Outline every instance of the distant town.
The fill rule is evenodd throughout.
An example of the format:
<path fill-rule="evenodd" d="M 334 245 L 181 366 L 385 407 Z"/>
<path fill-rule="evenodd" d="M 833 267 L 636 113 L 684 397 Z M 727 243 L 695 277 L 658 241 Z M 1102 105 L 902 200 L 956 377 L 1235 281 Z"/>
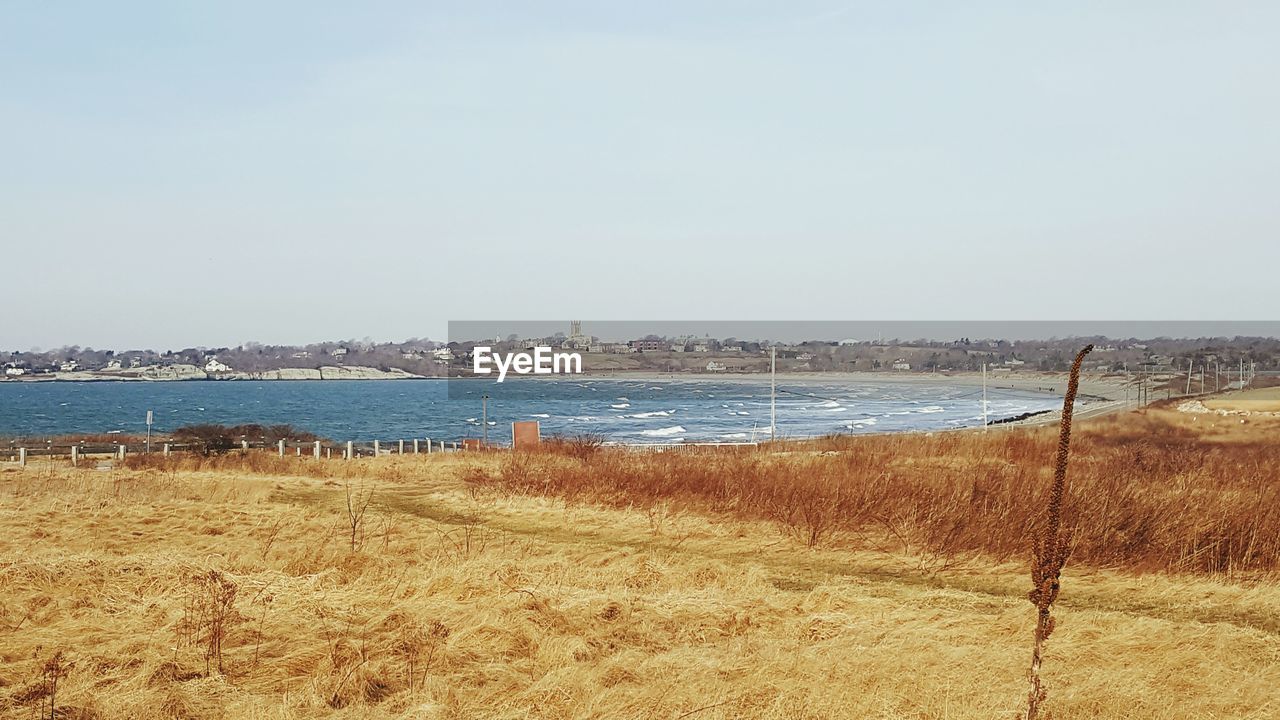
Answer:
<path fill-rule="evenodd" d="M 461 375 L 470 362 L 473 348 L 481 345 L 508 352 L 548 346 L 582 353 L 585 374 L 666 373 L 697 375 L 766 373 L 773 357 L 778 372 L 801 373 L 847 372 L 946 373 L 979 371 L 985 366 L 994 373 L 1065 371 L 1074 352 L 1087 341 L 1096 345 L 1085 371 L 1097 373 L 1150 372 L 1185 372 L 1188 367 L 1217 371 L 1277 372 L 1280 368 L 1280 339 L 1263 337 L 1118 339 L 1101 337 L 1079 337 L 1030 341 L 961 338 L 951 341 L 819 339 L 794 344 L 752 339 L 649 335 L 630 339 L 603 339 L 589 334 L 576 321 L 565 332 L 538 338 L 505 337 L 447 342 L 420 339 L 392 342 L 345 340 L 294 346 L 248 343 L 234 347 L 191 347 L 178 350 L 111 350 L 74 346 L 45 350 L 0 352 L 3 381 L 60 380 L 191 380 L 402 379 Z"/>

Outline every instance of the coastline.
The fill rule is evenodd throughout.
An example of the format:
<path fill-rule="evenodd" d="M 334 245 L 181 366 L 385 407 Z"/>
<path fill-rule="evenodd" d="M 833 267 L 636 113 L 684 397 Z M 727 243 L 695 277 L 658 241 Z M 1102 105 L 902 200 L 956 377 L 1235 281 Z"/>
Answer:
<path fill-rule="evenodd" d="M 327 366 L 319 369 L 290 368 L 258 372 L 206 373 L 202 371 L 161 375 L 127 371 L 117 372 L 102 371 L 61 373 L 0 379 L 0 383 L 98 382 L 199 382 L 355 380 L 383 381 L 396 380 L 486 381 L 492 379 L 472 376 L 434 376 L 418 375 L 394 368 L 389 371 L 359 366 Z M 983 383 L 982 372 L 907 373 L 884 371 L 830 371 L 826 372 L 780 372 L 775 375 L 777 382 L 813 384 L 829 383 L 940 384 L 980 387 Z M 669 373 L 646 371 L 587 373 L 575 376 L 512 376 L 508 382 L 563 380 L 567 379 L 660 382 L 768 383 L 770 379 L 769 373 Z M 1035 371 L 987 375 L 986 385 L 993 390 L 1013 390 L 1061 395 L 1065 388 L 1067 373 Z M 1081 395 L 1101 400 L 1119 400 L 1130 380 L 1122 375 L 1085 375 L 1081 377 Z"/>

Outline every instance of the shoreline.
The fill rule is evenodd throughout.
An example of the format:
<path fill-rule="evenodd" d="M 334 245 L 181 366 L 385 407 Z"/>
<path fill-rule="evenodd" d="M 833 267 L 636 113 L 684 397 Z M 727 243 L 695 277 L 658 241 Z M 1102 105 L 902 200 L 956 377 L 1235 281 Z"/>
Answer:
<path fill-rule="evenodd" d="M 332 367 L 338 377 L 325 377 L 321 372 L 284 376 L 275 371 L 224 376 L 150 377 L 127 375 L 102 375 L 86 373 L 70 373 L 63 376 L 2 378 L 0 384 L 82 382 L 105 383 L 214 382 L 399 381 L 421 380 L 436 381 L 493 381 L 486 377 L 460 376 L 424 376 L 403 372 L 386 372 L 370 368 L 349 367 L 341 370 Z M 775 375 L 777 382 L 816 384 L 829 383 L 862 383 L 918 385 L 939 384 L 979 388 L 983 384 L 982 373 L 969 371 L 946 373 L 904 373 L 865 371 L 831 371 L 810 373 L 784 372 Z M 619 373 L 543 376 L 511 376 L 510 381 L 604 380 L 624 382 L 684 382 L 769 383 L 770 375 L 766 373 L 704 373 L 692 374 L 637 371 Z M 1062 395 L 1068 374 L 1036 371 L 993 375 L 988 373 L 986 385 L 993 390 L 1011 390 Z M 1110 374 L 1099 376 L 1081 375 L 1080 394 L 1098 400 L 1117 401 L 1132 380 L 1121 375 Z"/>

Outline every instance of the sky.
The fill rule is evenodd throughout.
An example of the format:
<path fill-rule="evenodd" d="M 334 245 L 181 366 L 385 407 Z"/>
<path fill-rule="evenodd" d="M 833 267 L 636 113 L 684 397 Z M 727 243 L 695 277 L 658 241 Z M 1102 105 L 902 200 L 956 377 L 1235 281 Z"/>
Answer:
<path fill-rule="evenodd" d="M 354 338 L 444 337 L 450 320 L 651 319 L 794 320 L 1280 320 L 1280 82 L 1280 4 L 1268 2 L 703 2 L 549 2 L 536 3 L 326 2 L 2 2 L 0 11 L 0 349 L 81 346 L 155 349 Z"/>

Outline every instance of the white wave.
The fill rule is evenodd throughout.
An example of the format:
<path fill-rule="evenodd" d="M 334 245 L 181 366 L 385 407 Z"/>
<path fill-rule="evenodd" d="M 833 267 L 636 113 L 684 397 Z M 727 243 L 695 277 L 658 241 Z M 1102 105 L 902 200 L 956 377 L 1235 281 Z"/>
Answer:
<path fill-rule="evenodd" d="M 546 413 L 542 413 L 538 414 L 534 414 L 530 415 L 530 417 L 541 418 L 550 418 L 550 415 Z"/>
<path fill-rule="evenodd" d="M 626 415 L 623 417 L 638 419 L 643 419 L 663 417 L 667 417 L 674 413 L 674 410 L 670 411 L 656 411 Z"/>
<path fill-rule="evenodd" d="M 839 407 L 842 405 L 838 402 L 833 400 L 829 400 L 820 404 L 819 407 L 828 408 L 832 408 Z"/>
<path fill-rule="evenodd" d="M 664 389 L 661 387 L 655 386 L 648 388 L 651 390 L 656 390 L 660 391 Z"/>
<path fill-rule="evenodd" d="M 640 434 L 653 437 L 669 437 L 682 434 L 686 432 L 685 428 L 677 425 L 665 428 L 645 430 Z"/>
<path fill-rule="evenodd" d="M 628 398 L 624 396 L 620 396 L 615 399 L 622 402 L 629 402 L 629 398 Z"/>
<path fill-rule="evenodd" d="M 935 405 L 932 405 L 920 408 L 916 412 L 924 414 L 928 414 L 945 412 L 945 408 Z"/>
<path fill-rule="evenodd" d="M 847 427 L 853 428 L 853 427 L 874 425 L 878 422 L 876 418 L 865 418 L 853 421 L 847 424 Z"/>
<path fill-rule="evenodd" d="M 751 414 L 747 411 L 737 411 L 736 414 L 740 416 L 746 416 Z"/>
<path fill-rule="evenodd" d="M 736 433 L 731 433 L 719 435 L 721 439 L 735 440 L 738 439 L 747 439 L 749 434 L 742 432 Z"/>
<path fill-rule="evenodd" d="M 610 405 L 611 408 L 616 409 L 626 409 L 631 407 L 630 403 L 623 402 L 625 403 L 614 404 Z"/>
<path fill-rule="evenodd" d="M 826 408 L 828 412 L 844 412 L 848 410 L 848 408 L 841 406 L 837 406 L 833 407 L 828 407 Z"/>

